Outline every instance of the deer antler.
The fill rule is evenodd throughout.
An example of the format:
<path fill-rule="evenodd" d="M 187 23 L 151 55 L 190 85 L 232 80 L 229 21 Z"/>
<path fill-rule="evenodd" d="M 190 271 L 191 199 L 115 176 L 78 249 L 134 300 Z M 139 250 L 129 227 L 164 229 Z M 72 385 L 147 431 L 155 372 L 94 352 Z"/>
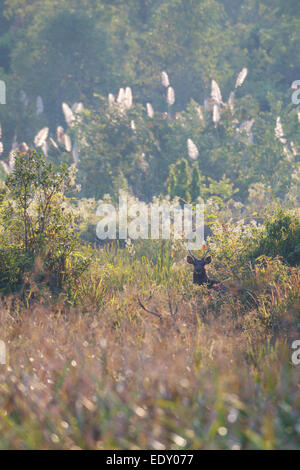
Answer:
<path fill-rule="evenodd" d="M 190 249 L 189 251 L 188 249 L 188 252 L 193 259 L 196 260 L 197 259 L 193 254 Z"/>
<path fill-rule="evenodd" d="M 207 255 L 210 250 L 210 248 L 208 248 L 205 252 L 203 256 L 202 257 L 203 260 Z"/>
<path fill-rule="evenodd" d="M 193 254 L 189 249 L 188 251 L 191 257 L 195 260 L 197 260 L 204 259 L 207 255 L 210 250 L 210 248 L 208 248 L 205 252 L 203 256 L 200 259 L 195 257 L 195 255 L 193 255 Z"/>

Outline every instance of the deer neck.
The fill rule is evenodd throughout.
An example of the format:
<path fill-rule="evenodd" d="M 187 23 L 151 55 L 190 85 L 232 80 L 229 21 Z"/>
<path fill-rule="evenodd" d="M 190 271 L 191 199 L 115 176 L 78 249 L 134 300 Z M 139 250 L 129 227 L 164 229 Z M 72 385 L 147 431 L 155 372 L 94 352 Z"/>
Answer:
<path fill-rule="evenodd" d="M 209 283 L 209 280 L 205 272 L 204 274 L 203 274 L 195 272 L 193 274 L 193 283 L 196 284 L 200 285 L 204 284 Z"/>

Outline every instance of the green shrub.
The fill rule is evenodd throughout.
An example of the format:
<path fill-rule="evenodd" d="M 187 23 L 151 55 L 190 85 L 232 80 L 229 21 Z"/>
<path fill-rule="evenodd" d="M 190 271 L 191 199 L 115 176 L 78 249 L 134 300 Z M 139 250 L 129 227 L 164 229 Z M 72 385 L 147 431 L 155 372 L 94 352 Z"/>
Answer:
<path fill-rule="evenodd" d="M 28 255 L 24 251 L 17 247 L 8 247 L 0 249 L 0 290 L 5 291 L 13 289 L 21 284 L 24 273 L 32 268 L 33 260 L 32 256 Z"/>
<path fill-rule="evenodd" d="M 1 249 L 0 254 L 0 287 L 5 291 L 14 289 L 21 283 L 25 273 L 33 273 L 34 281 L 47 284 L 55 293 L 64 288 L 69 290 L 75 286 L 76 280 L 87 266 L 87 259 L 79 254 L 80 244 L 75 225 L 74 213 L 70 200 L 65 194 L 75 185 L 74 173 L 64 165 L 56 167 L 46 162 L 45 157 L 35 151 L 30 151 L 25 154 L 17 154 L 15 160 L 15 169 L 6 179 L 7 193 L 1 204 L 0 221 L 1 225 L 0 236 Z"/>
<path fill-rule="evenodd" d="M 257 257 L 263 255 L 274 257 L 279 256 L 286 262 L 293 266 L 296 266 L 300 264 L 300 219 L 297 215 L 279 210 L 272 219 L 266 222 L 265 229 L 260 238 L 258 247 L 255 251 L 253 256 Z"/>

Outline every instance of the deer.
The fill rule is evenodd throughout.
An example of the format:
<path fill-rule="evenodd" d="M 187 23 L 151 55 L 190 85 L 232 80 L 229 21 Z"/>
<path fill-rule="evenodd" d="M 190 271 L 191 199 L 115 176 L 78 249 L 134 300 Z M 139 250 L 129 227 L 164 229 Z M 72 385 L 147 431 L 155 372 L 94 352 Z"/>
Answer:
<path fill-rule="evenodd" d="M 196 258 L 189 249 L 189 254 L 186 261 L 194 266 L 193 279 L 193 283 L 199 285 L 206 285 L 208 289 L 211 289 L 220 292 L 224 292 L 228 289 L 219 281 L 213 279 L 209 279 L 206 273 L 206 266 L 211 263 L 211 256 L 207 256 L 210 250 L 209 247 L 201 258 Z"/>
<path fill-rule="evenodd" d="M 206 273 L 206 266 L 211 263 L 211 256 L 207 256 L 210 250 L 209 247 L 201 258 L 196 258 L 189 249 L 189 254 L 186 261 L 194 266 L 193 279 L 193 283 L 199 285 L 206 285 L 208 289 L 218 292 L 219 294 L 232 293 L 245 292 L 249 298 L 250 297 L 251 301 L 254 305 L 258 306 L 258 300 L 254 293 L 249 290 L 242 287 L 237 283 L 235 281 L 234 285 L 225 286 L 224 283 L 214 279 L 209 279 Z"/>
<path fill-rule="evenodd" d="M 186 261 L 194 266 L 193 283 L 199 285 L 206 285 L 208 289 L 216 291 L 222 294 L 226 292 L 227 288 L 219 281 L 213 279 L 209 279 L 206 273 L 206 265 L 211 264 L 211 256 L 207 256 L 210 250 L 209 247 L 201 258 L 196 258 L 189 249 L 189 254 Z M 168 289 L 169 304 L 169 308 L 172 320 L 175 325 L 178 317 L 178 305 L 174 308 L 171 301 L 171 295 Z M 162 321 L 163 317 L 157 310 L 151 310 L 146 307 L 142 302 L 139 296 L 137 298 L 140 307 L 146 312 L 153 315 Z M 180 332 L 178 328 L 177 326 L 177 332 Z"/>
<path fill-rule="evenodd" d="M 208 254 L 211 249 L 208 248 L 202 257 L 198 258 L 188 249 L 187 263 L 194 265 L 193 279 L 193 283 L 200 286 L 205 285 L 209 290 L 217 292 L 219 297 L 227 293 L 235 295 L 238 293 L 245 292 L 251 299 L 253 305 L 258 306 L 258 300 L 255 295 L 248 290 L 238 285 L 236 286 L 225 286 L 223 282 L 214 279 L 210 279 L 207 275 L 206 270 L 206 266 L 211 263 L 212 259 Z M 172 305 L 170 293 L 168 289 L 169 307 L 171 317 L 178 333 L 181 333 L 177 325 L 178 313 L 178 305 L 174 306 Z M 163 316 L 156 310 L 151 310 L 145 307 L 138 295 L 137 297 L 139 305 L 144 311 L 156 317 L 161 321 L 163 320 Z"/>

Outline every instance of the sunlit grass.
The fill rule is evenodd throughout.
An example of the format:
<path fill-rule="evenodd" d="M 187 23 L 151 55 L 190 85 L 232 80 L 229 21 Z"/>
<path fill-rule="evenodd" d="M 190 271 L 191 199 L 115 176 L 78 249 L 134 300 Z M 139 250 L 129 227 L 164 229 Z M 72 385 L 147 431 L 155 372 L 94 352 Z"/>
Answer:
<path fill-rule="evenodd" d="M 299 394 L 299 369 L 291 363 L 291 339 L 297 337 L 300 277 L 297 268 L 286 271 L 279 261 L 266 261 L 248 273 L 245 281 L 255 300 L 251 304 L 240 289 L 232 289 L 224 296 L 193 285 L 191 273 L 184 260 L 184 252 L 171 253 L 158 244 L 151 256 L 140 256 L 142 247 L 120 249 L 109 247 L 95 252 L 95 261 L 79 282 L 72 303 L 62 294 L 54 300 L 46 290 L 38 301 L 30 300 L 28 309 L 16 298 L 6 299 L 1 308 L 1 337 L 7 344 L 8 364 L 0 368 L 0 447 L 22 449 L 38 448 L 45 449 L 256 449 L 299 448 L 300 435 L 299 422 L 300 401 Z M 160 313 L 162 320 L 144 311 L 138 304 L 139 296 L 148 308 Z M 171 316 L 170 303 L 178 311 L 177 317 Z M 164 269 L 158 270 L 159 262 Z"/>

